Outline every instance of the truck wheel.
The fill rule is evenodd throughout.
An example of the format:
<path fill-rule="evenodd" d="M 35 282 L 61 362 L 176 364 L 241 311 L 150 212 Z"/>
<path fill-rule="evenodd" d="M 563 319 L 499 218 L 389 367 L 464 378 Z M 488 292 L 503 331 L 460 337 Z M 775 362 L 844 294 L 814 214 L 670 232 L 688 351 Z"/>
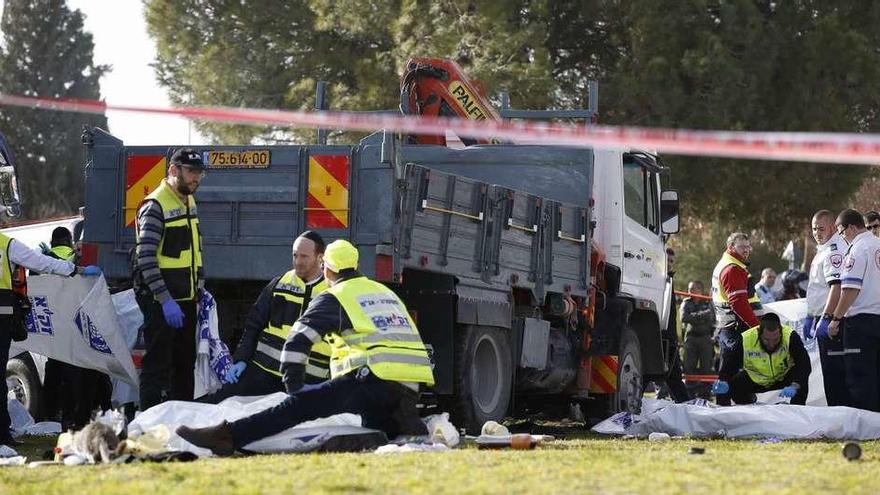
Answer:
<path fill-rule="evenodd" d="M 504 328 L 479 326 L 464 326 L 464 335 L 456 343 L 455 370 L 455 399 L 456 423 L 467 428 L 470 433 L 479 434 L 483 424 L 488 420 L 500 421 L 506 415 L 512 388 L 512 359 L 509 332 Z"/>
<path fill-rule="evenodd" d="M 42 392 L 39 376 L 33 365 L 21 359 L 13 358 L 8 361 L 6 369 L 6 377 L 10 384 L 10 392 L 13 392 L 16 398 L 23 404 L 34 419 L 38 421 L 42 416 L 41 412 Z"/>
<path fill-rule="evenodd" d="M 638 338 L 634 331 L 625 327 L 621 335 L 620 350 L 618 357 L 618 389 L 615 395 L 613 403 L 614 412 L 625 411 L 635 413 L 640 412 L 643 387 L 640 345 Z"/>

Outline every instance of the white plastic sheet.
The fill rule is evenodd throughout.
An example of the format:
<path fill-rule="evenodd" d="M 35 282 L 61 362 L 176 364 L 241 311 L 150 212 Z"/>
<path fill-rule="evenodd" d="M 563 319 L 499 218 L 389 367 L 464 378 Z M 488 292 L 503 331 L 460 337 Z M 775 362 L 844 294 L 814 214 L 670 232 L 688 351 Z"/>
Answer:
<path fill-rule="evenodd" d="M 848 407 L 821 407 L 786 405 L 759 405 L 720 407 L 701 401 L 695 404 L 675 404 L 669 401 L 643 399 L 643 410 L 647 412 L 642 415 L 619 413 L 596 425 L 592 431 L 608 434 L 621 434 L 646 437 L 655 431 L 675 436 L 732 438 L 757 438 L 859 440 L 880 439 L 880 414 Z"/>
<path fill-rule="evenodd" d="M 104 372 L 137 387 L 138 377 L 128 347 L 120 330 L 116 313 L 104 277 L 63 277 L 52 275 L 42 275 L 29 279 L 28 291 L 32 306 L 31 314 L 28 319 L 28 337 L 25 341 L 13 343 L 10 355 L 13 356 L 23 351 L 30 351 L 71 364 Z"/>
<path fill-rule="evenodd" d="M 165 425 L 171 433 L 167 446 L 171 450 L 189 451 L 200 456 L 211 456 L 210 451 L 194 446 L 173 433 L 178 426 L 203 427 L 215 425 L 224 420 L 233 421 L 256 413 L 282 402 L 288 396 L 283 391 L 270 395 L 258 397 L 231 397 L 216 405 L 182 401 L 170 401 L 157 405 L 138 415 L 128 426 L 128 436 L 138 436 L 158 425 Z M 319 446 L 331 435 L 366 433 L 375 431 L 361 427 L 361 418 L 357 415 L 345 413 L 301 424 L 272 436 L 257 441 L 247 445 L 245 449 L 257 452 L 307 452 Z"/>
<path fill-rule="evenodd" d="M 144 318 L 136 299 L 133 288 L 110 295 L 115 309 L 120 331 L 130 352 L 137 343 L 139 331 L 144 322 Z M 113 390 L 111 400 L 112 404 L 116 407 L 128 403 L 135 403 L 139 401 L 139 388 L 131 385 L 127 382 L 111 376 Z"/>

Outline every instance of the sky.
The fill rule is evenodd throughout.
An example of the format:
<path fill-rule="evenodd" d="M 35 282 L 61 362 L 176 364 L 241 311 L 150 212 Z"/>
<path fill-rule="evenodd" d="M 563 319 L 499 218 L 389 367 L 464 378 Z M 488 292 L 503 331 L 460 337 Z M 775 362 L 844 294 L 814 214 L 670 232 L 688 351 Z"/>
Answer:
<path fill-rule="evenodd" d="M 85 30 L 93 35 L 95 46 L 94 63 L 112 65 L 112 70 L 101 79 L 101 94 L 108 105 L 138 105 L 156 107 L 171 106 L 164 89 L 158 85 L 154 70 L 150 65 L 156 58 L 155 45 L 147 33 L 142 0 L 66 0 L 70 10 L 79 9 L 85 16 Z M 186 119 L 107 111 L 109 131 L 128 145 L 146 145 L 155 144 L 168 145 L 203 144 L 207 142 Z M 4 1 L 0 0 L 0 12 Z"/>

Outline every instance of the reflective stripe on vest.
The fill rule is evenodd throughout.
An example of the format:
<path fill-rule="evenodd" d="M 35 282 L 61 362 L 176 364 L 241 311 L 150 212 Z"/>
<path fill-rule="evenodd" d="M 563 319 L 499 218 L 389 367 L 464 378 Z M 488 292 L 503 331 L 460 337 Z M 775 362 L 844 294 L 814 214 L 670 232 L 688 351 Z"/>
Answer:
<path fill-rule="evenodd" d="M 168 184 L 165 178 L 156 189 L 144 199 L 158 202 L 162 210 L 164 219 L 163 234 L 158 247 L 157 257 L 159 268 L 166 286 L 173 299 L 181 301 L 190 301 L 195 299 L 198 281 L 203 272 L 201 248 L 199 240 L 199 223 L 196 204 L 192 195 L 187 196 L 188 204 L 184 205 Z"/>
<path fill-rule="evenodd" d="M 730 265 L 734 265 L 744 270 L 748 275 L 748 269 L 744 263 L 732 255 L 725 251 L 721 258 L 714 268 L 712 276 L 712 293 L 713 307 L 715 311 L 715 320 L 716 326 L 723 326 L 735 322 L 738 318 L 733 311 L 729 303 L 729 296 L 721 285 L 720 280 L 721 274 L 724 269 Z M 759 298 L 755 293 L 750 280 L 744 289 L 749 296 L 748 301 L 756 317 L 762 315 L 764 311 Z"/>
<path fill-rule="evenodd" d="M 0 315 L 11 315 L 13 311 L 14 298 L 12 272 L 13 268 L 9 255 L 9 247 L 12 239 L 4 234 L 0 233 L 0 263 Z"/>
<path fill-rule="evenodd" d="M 405 306 L 395 293 L 383 285 L 364 277 L 358 277 L 337 283 L 327 290 L 337 298 L 354 328 L 341 330 L 331 338 L 332 355 L 331 360 L 331 375 L 336 378 L 366 365 L 378 378 L 391 381 L 434 384 L 433 372 L 427 350 L 418 333 L 417 327 L 409 315 Z"/>
<path fill-rule="evenodd" d="M 790 369 L 794 367 L 793 360 L 789 352 L 790 339 L 793 329 L 784 325 L 779 346 L 771 355 L 761 345 L 757 327 L 753 327 L 742 333 L 743 345 L 743 368 L 747 373 L 752 381 L 758 385 L 767 386 L 780 381 Z"/>
<path fill-rule="evenodd" d="M 50 249 L 50 253 L 51 253 L 58 259 L 66 261 L 72 261 L 75 256 L 75 252 L 73 248 L 66 246 L 60 245 L 62 246 L 57 246 Z"/>
<path fill-rule="evenodd" d="M 296 275 L 294 270 L 290 270 L 281 277 L 273 290 L 268 326 L 259 334 L 257 346 L 252 361 L 256 365 L 267 372 L 280 377 L 280 357 L 287 337 L 293 325 L 314 297 L 327 289 L 327 282 L 322 278 L 310 287 Z M 329 344 L 323 341 L 313 345 L 309 360 L 306 365 L 305 383 L 309 384 L 324 381 L 330 378 L 330 370 L 329 366 L 331 350 Z"/>

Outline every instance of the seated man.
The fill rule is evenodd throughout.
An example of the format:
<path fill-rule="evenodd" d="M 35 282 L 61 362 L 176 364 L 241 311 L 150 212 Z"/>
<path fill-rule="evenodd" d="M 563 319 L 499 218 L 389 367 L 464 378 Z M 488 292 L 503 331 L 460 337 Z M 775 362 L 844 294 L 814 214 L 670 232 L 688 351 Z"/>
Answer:
<path fill-rule="evenodd" d="M 289 395 L 284 401 L 273 407 L 230 423 L 225 421 L 212 427 L 200 428 L 179 427 L 176 433 L 185 440 L 197 446 L 209 449 L 218 455 L 229 455 L 254 441 L 273 435 L 303 422 L 346 412 L 361 415 L 363 427 L 381 430 L 391 439 L 399 435 L 423 435 L 427 433 L 416 409 L 420 384 L 434 385 L 430 359 L 415 324 L 403 303 L 393 291 L 357 272 L 358 250 L 347 241 L 338 240 L 328 245 L 324 257 L 323 273 L 330 287 L 315 298 L 292 328 L 280 357 L 284 385 Z M 331 380 L 316 388 L 303 391 L 303 380 L 312 346 L 329 335 L 331 348 Z"/>
<path fill-rule="evenodd" d="M 720 394 L 728 393 L 737 404 L 747 404 L 756 402 L 755 393 L 781 389 L 780 396 L 791 399 L 791 404 L 804 405 L 808 394 L 808 379 L 811 372 L 810 359 L 799 335 L 789 327 L 783 327 L 778 316 L 772 312 L 761 316 L 759 325 L 744 332 L 741 341 L 736 343 L 719 373 L 719 380 L 713 385 L 713 392 Z"/>
<path fill-rule="evenodd" d="M 325 245 L 322 237 L 314 231 L 305 231 L 293 242 L 292 255 L 293 269 L 274 279 L 267 284 L 252 307 L 246 319 L 244 332 L 234 354 L 235 363 L 226 374 L 226 382 L 220 390 L 198 399 L 199 402 L 216 404 L 229 397 L 265 395 L 284 391 L 282 379 L 280 358 L 285 340 L 295 322 L 308 306 L 311 300 L 328 287 L 321 270 Z M 330 346 L 325 342 L 320 341 L 313 346 L 305 371 L 305 384 L 311 385 L 326 381 L 329 377 Z"/>

